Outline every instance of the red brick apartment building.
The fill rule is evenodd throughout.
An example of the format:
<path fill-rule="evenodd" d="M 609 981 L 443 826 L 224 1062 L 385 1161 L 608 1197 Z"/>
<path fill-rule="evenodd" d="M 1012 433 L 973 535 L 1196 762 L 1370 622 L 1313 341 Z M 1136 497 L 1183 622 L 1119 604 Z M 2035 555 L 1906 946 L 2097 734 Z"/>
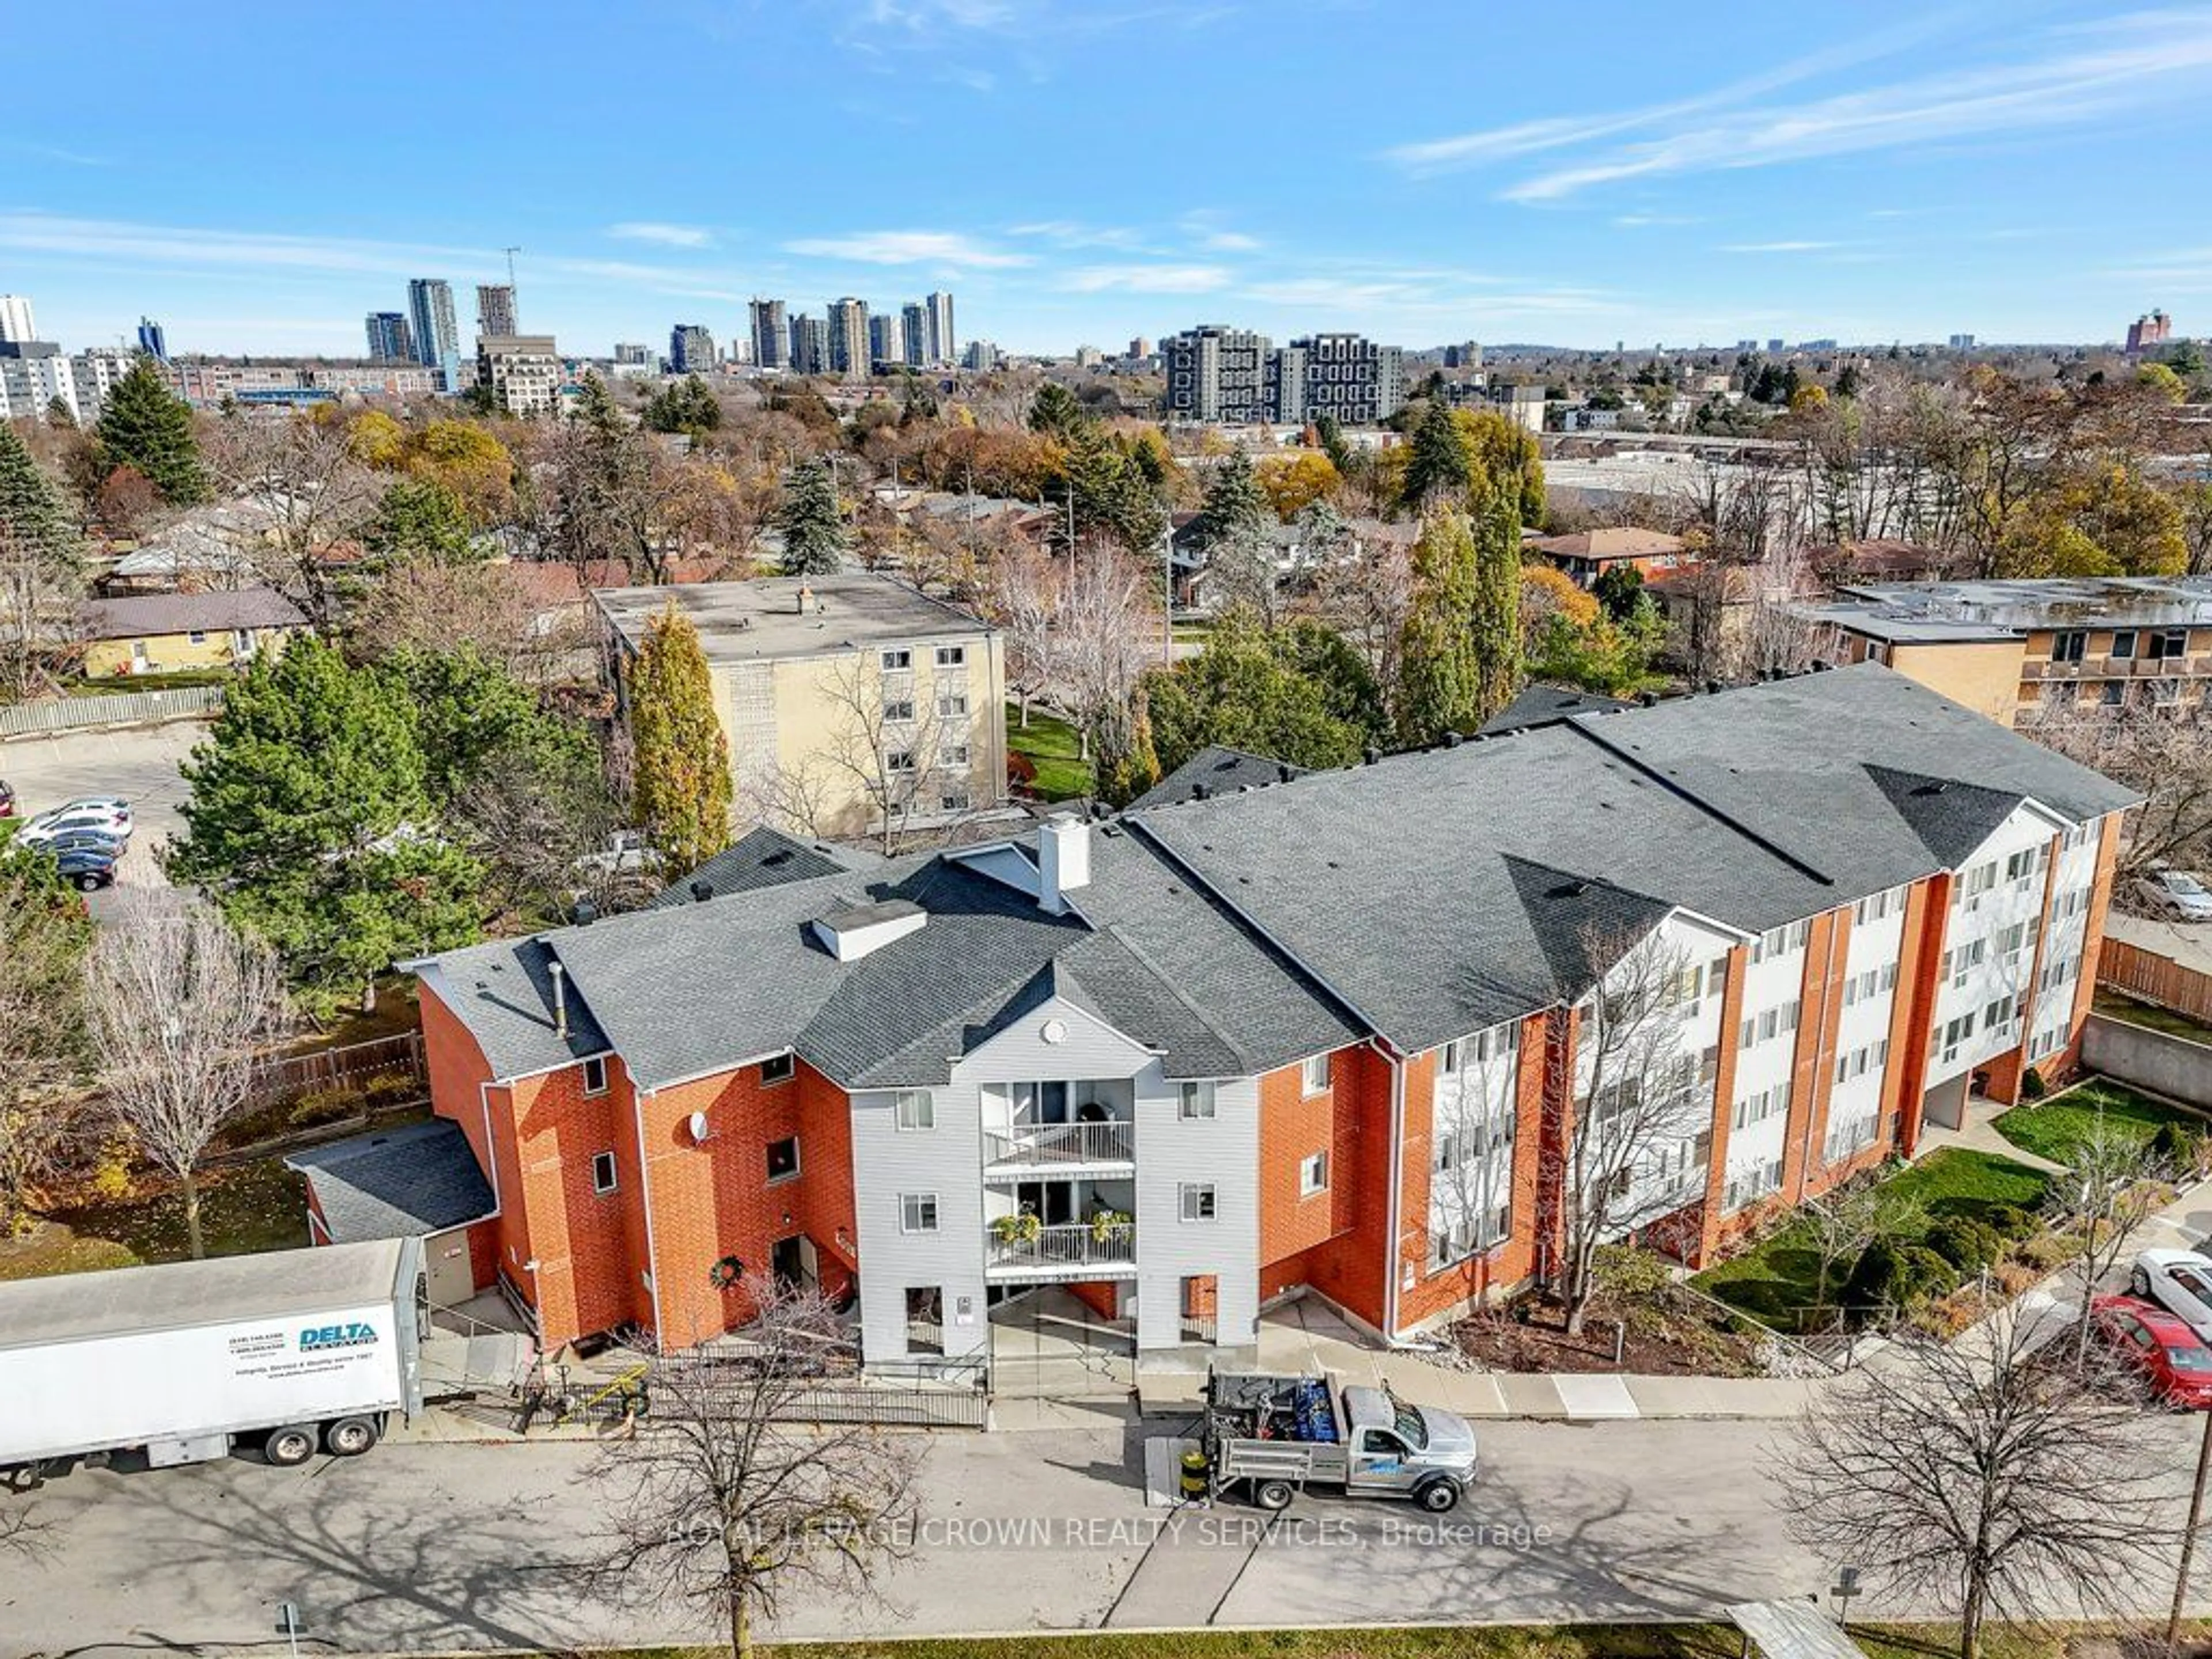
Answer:
<path fill-rule="evenodd" d="M 1625 1224 L 1694 1263 L 1776 1208 L 1797 1203 L 2075 1060 L 2127 793 L 2101 777 L 1872 664 L 1645 707 L 1592 712 L 1335 772 L 1302 775 L 1223 751 L 1200 757 L 1130 811 L 1102 824 L 1060 818 L 1013 841 L 890 861 L 758 830 L 641 912 L 424 959 L 418 972 L 437 1122 L 394 1144 L 349 1142 L 312 1167 L 319 1237 L 401 1227 L 433 1234 L 448 1295 L 500 1284 L 551 1345 L 619 1327 L 688 1343 L 742 1319 L 741 1274 L 771 1272 L 852 1294 L 871 1364 L 988 1352 L 993 1310 L 1047 1284 L 1068 1287 L 1160 1361 L 1249 1350 L 1265 1304 L 1311 1292 L 1391 1336 L 1552 1270 L 1572 1126 L 1603 1134 L 1626 1085 L 1605 1085 L 1596 1024 L 1633 972 L 1663 960 L 1667 1097 L 1683 1115 L 1622 1175 Z"/>

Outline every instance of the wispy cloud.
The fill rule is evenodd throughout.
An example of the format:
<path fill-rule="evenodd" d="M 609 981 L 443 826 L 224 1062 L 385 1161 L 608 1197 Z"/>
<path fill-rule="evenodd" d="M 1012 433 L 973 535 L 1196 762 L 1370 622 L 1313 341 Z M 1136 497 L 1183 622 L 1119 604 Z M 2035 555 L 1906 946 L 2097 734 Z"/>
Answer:
<path fill-rule="evenodd" d="M 787 252 L 807 257 L 848 260 L 863 264 L 892 265 L 930 264 L 982 269 L 1019 267 L 1035 263 L 1031 256 L 988 246 L 963 234 L 943 231 L 902 230 L 864 232 L 834 237 L 798 239 L 782 244 Z"/>
<path fill-rule="evenodd" d="M 1228 286 L 1234 276 L 1227 268 L 1216 264 L 1177 264 L 1133 263 L 1081 267 L 1064 274 L 1058 285 L 1068 292 L 1088 294 L 1115 292 L 1135 294 L 1182 295 L 1215 292 Z"/>
<path fill-rule="evenodd" d="M 626 222 L 610 226 L 607 234 L 617 240 L 644 242 L 677 248 L 694 249 L 712 246 L 715 239 L 713 232 L 702 227 L 659 222 Z"/>
<path fill-rule="evenodd" d="M 1506 200 L 1547 203 L 1622 180 L 1778 165 L 1799 161 L 2034 131 L 2109 119 L 2131 111 L 2182 102 L 2212 87 L 2212 7 L 2121 15 L 2043 34 L 2035 56 L 1960 66 L 1887 84 L 1783 102 L 1757 101 L 1773 91 L 1898 49 L 1894 34 L 1790 65 L 1704 95 L 1600 118 L 1555 118 L 1398 148 L 1389 157 L 1410 173 L 1428 173 L 1571 149 L 1584 154 L 1514 179 L 1500 192 Z M 1630 143 L 1612 142 L 1632 131 L 1652 135 Z"/>
<path fill-rule="evenodd" d="M 1260 239 L 1230 228 L 1222 222 L 1222 216 L 1212 210 L 1194 210 L 1182 216 L 1178 222 L 1179 228 L 1206 251 L 1228 252 L 1255 251 L 1263 246 Z"/>
<path fill-rule="evenodd" d="M 106 167 L 113 164 L 107 157 L 69 148 L 36 141 L 0 138 L 0 152 L 78 167 Z"/>
<path fill-rule="evenodd" d="M 1650 212 L 1637 212 L 1616 216 L 1612 222 L 1614 227 L 1621 228 L 1633 228 L 1691 226 L 1703 222 L 1701 216 Z"/>
<path fill-rule="evenodd" d="M 1007 228 L 1006 235 L 1039 240 L 1060 249 L 1110 248 L 1134 252 L 1158 252 L 1148 246 L 1146 234 L 1133 228 L 1119 226 L 1097 226 L 1071 220 L 1053 220 L 1021 223 Z"/>
<path fill-rule="evenodd" d="M 1723 244 L 1717 251 L 1726 253 L 1745 255 L 1787 255 L 1830 252 L 1846 248 L 1854 245 L 1842 241 L 1814 240 L 1780 240 L 1769 241 Z"/>

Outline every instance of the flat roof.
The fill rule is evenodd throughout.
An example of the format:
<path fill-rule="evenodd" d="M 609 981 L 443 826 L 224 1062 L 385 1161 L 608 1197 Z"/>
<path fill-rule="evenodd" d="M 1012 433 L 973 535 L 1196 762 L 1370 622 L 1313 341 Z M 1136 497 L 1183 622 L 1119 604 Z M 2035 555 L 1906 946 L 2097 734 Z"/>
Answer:
<path fill-rule="evenodd" d="M 1915 644 L 2019 643 L 2022 631 L 2014 628 L 1930 617 L 1913 611 L 1877 604 L 1845 602 L 1800 605 L 1797 612 L 1811 620 L 1890 643 Z"/>
<path fill-rule="evenodd" d="M 405 1242 L 395 1239 L 128 1267 L 0 1283 L 0 1347 L 30 1346 L 50 1341 L 78 1340 L 141 1329 L 173 1329 L 236 1320 L 279 1319 L 391 1298 Z"/>
<path fill-rule="evenodd" d="M 1841 590 L 1846 599 L 1864 601 L 1893 615 L 2012 630 L 2100 627 L 2212 626 L 2212 576 L 2179 577 L 2069 577 L 1951 581 L 1846 584 Z"/>
<path fill-rule="evenodd" d="M 857 647 L 988 634 L 988 623 L 889 578 L 862 573 L 600 590 L 592 598 L 628 647 L 638 647 L 652 619 L 672 604 L 695 623 L 709 664 L 841 654 Z"/>

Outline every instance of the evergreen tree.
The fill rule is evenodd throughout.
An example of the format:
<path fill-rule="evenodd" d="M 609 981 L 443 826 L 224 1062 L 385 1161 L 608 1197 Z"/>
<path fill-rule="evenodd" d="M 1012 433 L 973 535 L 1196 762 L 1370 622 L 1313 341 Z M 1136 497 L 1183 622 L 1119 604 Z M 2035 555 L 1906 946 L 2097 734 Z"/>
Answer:
<path fill-rule="evenodd" d="M 168 391 L 151 356 L 141 354 L 108 396 L 95 429 L 106 471 L 129 465 L 149 480 L 167 502 L 181 507 L 208 501 L 211 492 L 195 437 L 190 408 Z"/>
<path fill-rule="evenodd" d="M 722 411 L 720 403 L 701 376 L 693 374 L 665 386 L 647 401 L 643 416 L 645 426 L 657 432 L 696 435 L 715 429 L 721 423 Z"/>
<path fill-rule="evenodd" d="M 1632 617 L 1644 599 L 1642 574 L 1632 563 L 1621 562 L 1608 565 L 1593 582 L 1589 591 L 1608 617 L 1616 622 L 1626 622 Z"/>
<path fill-rule="evenodd" d="M 633 751 L 633 811 L 672 878 L 687 873 L 728 845 L 732 787 L 727 741 L 714 709 L 711 677 L 695 625 L 672 604 L 653 621 L 631 666 L 629 725 Z"/>
<path fill-rule="evenodd" d="M 397 677 L 349 666 L 333 645 L 304 635 L 279 655 L 262 654 L 231 687 L 210 737 L 182 769 L 191 793 L 182 809 L 189 833 L 173 848 L 169 869 L 178 880 L 204 885 L 236 925 L 268 940 L 282 955 L 293 978 L 314 998 L 331 999 L 350 988 L 373 1006 L 375 978 L 402 957 L 464 945 L 477 937 L 479 866 L 440 836 L 411 702 Z"/>
<path fill-rule="evenodd" d="M 82 552 L 78 533 L 51 482 L 40 469 L 12 424 L 0 421 L 0 533 L 15 550 L 33 555 L 52 574 L 74 573 Z"/>
<path fill-rule="evenodd" d="M 1477 651 L 1475 620 L 1481 582 L 1475 541 L 1467 517 L 1456 506 L 1438 509 L 1426 520 L 1413 553 L 1414 593 L 1402 631 L 1396 722 L 1401 740 L 1410 747 L 1432 743 L 1448 731 L 1469 731 L 1481 722 L 1482 673 Z"/>
<path fill-rule="evenodd" d="M 79 429 L 80 424 L 76 410 L 63 398 L 57 396 L 49 400 L 45 410 L 45 419 L 49 425 L 58 430 L 75 432 Z"/>
<path fill-rule="evenodd" d="M 815 456 L 794 466 L 787 483 L 784 498 L 774 520 L 784 539 L 783 569 L 788 574 L 834 574 L 842 569 L 848 541 L 833 477 L 825 461 Z"/>
<path fill-rule="evenodd" d="M 488 554 L 476 544 L 466 512 L 459 498 L 442 484 L 430 479 L 403 478 L 389 488 L 364 536 L 366 545 L 380 562 L 388 564 L 418 562 L 448 567 L 483 562 Z"/>
<path fill-rule="evenodd" d="M 1501 712 L 1518 693 L 1523 676 L 1519 602 L 1522 582 L 1521 526 L 1514 493 L 1509 488 L 1489 488 L 1479 493 L 1472 526 L 1475 580 L 1472 633 L 1477 680 L 1474 724 L 1478 725 Z"/>
<path fill-rule="evenodd" d="M 1096 423 L 1071 390 L 1061 383 L 1048 381 L 1040 386 L 1027 419 L 1030 430 L 1072 447 L 1084 443 L 1092 435 Z"/>
<path fill-rule="evenodd" d="M 1432 403 L 1414 431 L 1402 483 L 1401 505 L 1416 509 L 1437 501 L 1460 501 L 1473 483 L 1476 469 L 1463 431 L 1448 407 L 1440 401 Z"/>
<path fill-rule="evenodd" d="M 1270 501 L 1244 453 L 1237 449 L 1218 464 L 1207 483 L 1198 519 L 1197 538 L 1201 550 L 1241 536 L 1263 536 L 1277 521 Z"/>
<path fill-rule="evenodd" d="M 1170 771 L 1207 744 L 1223 744 L 1309 768 L 1333 768 L 1353 763 L 1371 735 L 1352 712 L 1373 704 L 1371 679 L 1364 694 L 1336 674 L 1364 675 L 1355 655 L 1330 664 L 1302 629 L 1266 631 L 1240 611 L 1218 622 L 1200 653 L 1169 669 L 1152 670 L 1142 685 L 1158 764 Z"/>

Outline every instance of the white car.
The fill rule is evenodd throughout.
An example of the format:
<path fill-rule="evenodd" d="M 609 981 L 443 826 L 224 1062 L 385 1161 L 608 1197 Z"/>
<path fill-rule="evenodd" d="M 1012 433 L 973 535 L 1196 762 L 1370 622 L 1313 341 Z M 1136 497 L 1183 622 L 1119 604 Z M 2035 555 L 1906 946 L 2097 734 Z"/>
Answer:
<path fill-rule="evenodd" d="M 2212 921 L 2212 891 L 2194 876 L 2185 872 L 2160 868 L 2135 882 L 2135 891 L 2145 906 L 2160 916 L 2184 921 Z"/>
<path fill-rule="evenodd" d="M 2155 1301 L 2191 1327 L 2200 1337 L 2212 1342 L 2212 1257 L 2192 1251 L 2170 1249 L 2151 1249 L 2139 1254 L 2130 1272 L 2130 1286 L 2136 1296 Z"/>
<path fill-rule="evenodd" d="M 16 838 L 25 847 L 40 848 L 65 837 L 88 834 L 100 836 L 119 846 L 128 842 L 131 832 L 130 823 L 103 812 L 65 811 L 47 814 L 29 822 Z"/>
<path fill-rule="evenodd" d="M 23 833 L 27 840 L 33 833 L 55 829 L 95 829 L 115 838 L 127 840 L 133 831 L 133 817 L 129 803 L 118 798 L 102 797 L 76 799 L 36 815 L 25 824 Z"/>

